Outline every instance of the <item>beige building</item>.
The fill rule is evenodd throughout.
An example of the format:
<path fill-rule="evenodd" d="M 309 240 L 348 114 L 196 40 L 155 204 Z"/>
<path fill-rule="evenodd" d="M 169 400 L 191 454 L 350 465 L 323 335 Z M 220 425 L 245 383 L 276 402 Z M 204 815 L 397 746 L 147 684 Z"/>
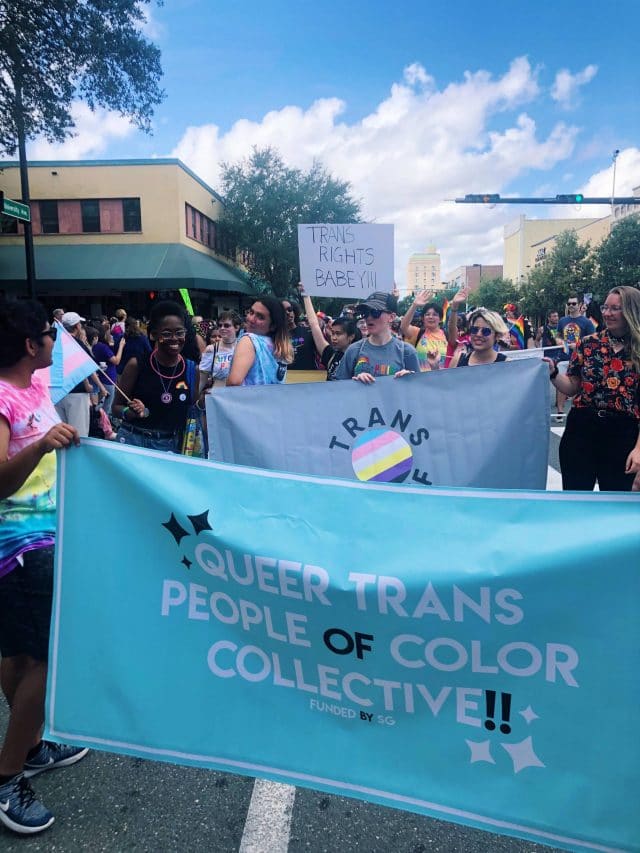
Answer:
<path fill-rule="evenodd" d="M 464 287 L 470 292 L 478 288 L 481 281 L 503 277 L 503 269 L 502 265 L 494 265 L 472 264 L 474 265 L 461 266 L 450 272 L 445 277 L 445 284 L 446 288 L 455 288 L 459 289 Z"/>
<path fill-rule="evenodd" d="M 178 288 L 188 288 L 200 314 L 224 307 L 240 308 L 242 297 L 254 294 L 236 260 L 234 247 L 228 245 L 218 226 L 224 208 L 220 196 L 178 159 L 155 159 L 151 160 L 33 162 L 29 164 L 30 206 L 35 251 L 36 293 L 45 302 L 57 303 L 64 298 L 77 310 L 94 315 L 111 310 L 123 302 L 145 309 L 154 298 L 177 295 Z M 18 219 L 3 217 L 0 223 L 0 291 L 22 293 L 26 292 L 23 227 Z M 8 199 L 21 199 L 18 162 L 0 162 L 0 188 Z"/>
<path fill-rule="evenodd" d="M 563 231 L 589 228 L 596 225 L 602 219 L 527 219 L 526 215 L 521 215 L 516 219 L 504 226 L 504 247 L 503 274 L 505 279 L 509 279 L 516 284 L 523 280 L 535 266 L 543 261 L 546 254 L 551 248 L 550 241 Z"/>
<path fill-rule="evenodd" d="M 414 295 L 424 289 L 441 292 L 444 288 L 441 278 L 441 263 L 440 256 L 434 245 L 429 245 L 424 252 L 412 254 L 408 260 L 406 281 L 407 289 L 407 295 Z"/>
<path fill-rule="evenodd" d="M 640 205 L 614 205 L 611 213 L 605 217 L 572 219 L 528 219 L 523 214 L 504 227 L 504 278 L 517 283 L 526 278 L 531 270 L 544 261 L 545 257 L 554 249 L 558 234 L 573 229 L 581 243 L 589 242 L 592 247 L 599 245 L 610 233 L 612 228 L 620 221 L 629 216 L 640 213 Z M 640 186 L 633 190 L 633 196 L 640 196 Z"/>

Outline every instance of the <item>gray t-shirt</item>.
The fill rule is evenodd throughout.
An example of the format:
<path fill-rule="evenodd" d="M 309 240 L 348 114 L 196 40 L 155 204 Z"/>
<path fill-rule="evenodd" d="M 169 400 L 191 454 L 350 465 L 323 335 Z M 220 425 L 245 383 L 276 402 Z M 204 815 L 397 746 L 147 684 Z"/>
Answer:
<path fill-rule="evenodd" d="M 394 336 L 389 342 L 383 345 L 374 345 L 365 339 L 352 344 L 348 347 L 338 367 L 336 380 L 348 379 L 363 373 L 368 373 L 375 377 L 393 375 L 403 369 L 419 372 L 419 364 L 417 355 L 414 347 Z"/>

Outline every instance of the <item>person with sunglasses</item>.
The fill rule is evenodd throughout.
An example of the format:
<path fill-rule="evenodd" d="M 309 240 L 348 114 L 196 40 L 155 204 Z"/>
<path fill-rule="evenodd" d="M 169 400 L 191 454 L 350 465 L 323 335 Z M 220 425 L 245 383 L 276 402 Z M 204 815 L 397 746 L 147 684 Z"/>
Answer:
<path fill-rule="evenodd" d="M 284 382 L 288 366 L 294 359 L 293 347 L 289 336 L 287 318 L 282 303 L 273 296 L 264 295 L 249 308 L 245 320 L 245 331 L 237 342 L 227 381 L 228 386 L 272 385 Z"/>
<path fill-rule="evenodd" d="M 594 330 L 592 324 L 581 312 L 581 301 L 576 293 L 570 293 L 566 302 L 566 315 L 559 320 L 558 327 L 558 336 L 565 349 L 557 360 L 559 371 L 563 375 L 567 373 L 570 358 L 582 338 L 592 334 Z M 556 396 L 557 421 L 564 418 L 564 410 L 567 398 L 559 389 Z"/>
<path fill-rule="evenodd" d="M 319 368 L 316 357 L 316 349 L 311 330 L 300 323 L 301 310 L 297 303 L 289 299 L 285 299 L 281 301 L 285 312 L 289 334 L 294 354 L 294 358 L 288 370 L 315 370 Z"/>
<path fill-rule="evenodd" d="M 362 303 L 357 306 L 357 315 L 365 319 L 367 336 L 362 340 L 349 345 L 337 369 L 336 376 L 338 380 L 353 379 L 367 384 L 374 383 L 377 377 L 390 376 L 397 378 L 419 371 L 419 361 L 414 347 L 392 334 L 391 325 L 396 316 L 397 300 L 391 293 L 374 292 Z"/>
<path fill-rule="evenodd" d="M 171 301 L 162 301 L 155 304 L 150 314 L 148 333 L 154 348 L 148 356 L 130 358 L 121 376 L 115 402 L 113 406 L 113 415 L 122 419 L 115 439 L 128 445 L 172 452 L 179 451 L 189 409 L 196 395 L 197 385 L 195 362 L 182 355 L 187 335 L 188 318 L 180 305 Z"/>
<path fill-rule="evenodd" d="M 240 317 L 231 311 L 225 311 L 218 317 L 218 327 L 210 332 L 212 341 L 206 348 L 199 365 L 200 377 L 200 388 L 210 388 L 216 386 L 225 386 L 233 356 L 241 323 Z"/>
<path fill-rule="evenodd" d="M 472 312 L 469 319 L 469 343 L 471 351 L 459 350 L 453 357 L 450 367 L 462 367 L 503 362 L 507 360 L 504 353 L 497 351 L 496 347 L 500 338 L 507 333 L 507 326 L 500 316 L 495 312 L 482 308 Z"/>
<path fill-rule="evenodd" d="M 611 289 L 601 307 L 605 324 L 603 331 L 582 338 L 573 351 L 566 375 L 562 374 L 552 360 L 548 359 L 551 382 L 558 391 L 573 398 L 559 452 L 563 489 L 592 491 L 597 481 L 600 490 L 615 491 L 640 490 L 640 291 L 633 287 L 623 286 Z"/>
<path fill-rule="evenodd" d="M 41 373 L 52 365 L 54 342 L 59 329 L 50 327 L 44 307 L 34 300 L 0 303 L 0 656 L 0 682 L 10 710 L 8 727 L 0 753 L 0 822 L 16 833 L 28 835 L 46 830 L 54 821 L 54 816 L 36 797 L 28 778 L 44 771 L 70 765 L 84 757 L 89 750 L 41 740 L 44 710 L 52 598 L 56 515 L 56 451 L 80 443 L 77 429 L 61 421 L 50 399 L 47 377 Z"/>

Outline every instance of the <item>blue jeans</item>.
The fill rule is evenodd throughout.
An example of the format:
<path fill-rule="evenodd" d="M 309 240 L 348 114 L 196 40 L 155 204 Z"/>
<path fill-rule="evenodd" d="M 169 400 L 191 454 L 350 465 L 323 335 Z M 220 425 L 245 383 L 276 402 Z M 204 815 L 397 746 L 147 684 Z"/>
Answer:
<path fill-rule="evenodd" d="M 168 452 L 179 453 L 180 447 L 181 433 L 178 431 L 171 433 L 143 428 L 122 423 L 116 434 L 116 441 L 129 445 L 143 448 Z"/>

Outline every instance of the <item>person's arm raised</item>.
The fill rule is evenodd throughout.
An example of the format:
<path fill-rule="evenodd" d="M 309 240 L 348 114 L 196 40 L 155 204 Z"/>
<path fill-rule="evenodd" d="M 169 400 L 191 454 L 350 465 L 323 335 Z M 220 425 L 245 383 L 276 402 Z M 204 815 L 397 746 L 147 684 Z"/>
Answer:
<path fill-rule="evenodd" d="M 415 297 L 413 302 L 401 320 L 400 327 L 400 331 L 405 339 L 411 338 L 411 342 L 417 341 L 420 331 L 420 326 L 415 326 L 412 321 L 417 308 L 422 307 L 428 303 L 432 296 L 432 292 L 427 290 L 423 290 Z"/>
<path fill-rule="evenodd" d="M 457 322 L 458 312 L 461 306 L 466 304 L 468 293 L 467 289 L 464 287 L 459 289 L 452 299 L 451 304 L 451 309 L 449 315 L 446 332 L 447 336 L 447 341 L 450 346 L 455 346 L 458 338 L 458 331 Z"/>
<path fill-rule="evenodd" d="M 305 293 L 301 282 L 299 286 L 299 291 L 303 299 L 304 310 L 308 321 L 314 343 L 320 357 L 328 345 L 321 328 L 310 296 Z"/>

